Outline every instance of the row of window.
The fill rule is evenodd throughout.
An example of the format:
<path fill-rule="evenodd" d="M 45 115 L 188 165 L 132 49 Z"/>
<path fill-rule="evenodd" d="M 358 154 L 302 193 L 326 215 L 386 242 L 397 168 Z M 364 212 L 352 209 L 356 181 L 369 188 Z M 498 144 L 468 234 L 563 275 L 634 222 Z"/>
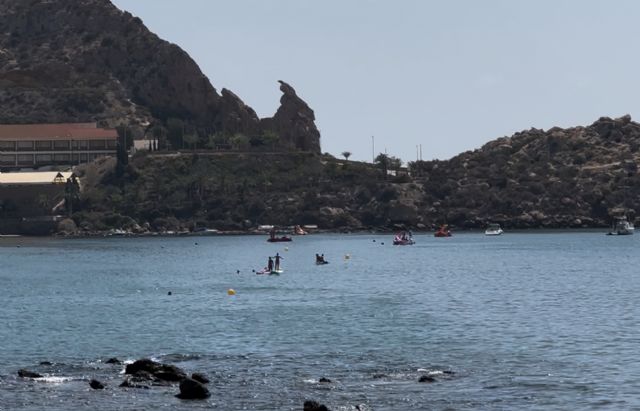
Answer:
<path fill-rule="evenodd" d="M 8 151 L 59 150 L 68 150 L 107 149 L 115 149 L 117 145 L 116 140 L 79 140 L 77 141 L 62 140 L 58 141 L 0 141 L 0 151 Z"/>
<path fill-rule="evenodd" d="M 64 163 L 79 163 L 91 161 L 105 154 L 87 153 L 79 153 L 72 156 L 69 154 L 40 154 L 36 155 L 30 154 L 6 155 L 0 155 L 0 165 L 16 165 L 16 159 L 17 161 L 17 165 L 32 165 L 36 164 L 40 165 L 45 164 Z"/>

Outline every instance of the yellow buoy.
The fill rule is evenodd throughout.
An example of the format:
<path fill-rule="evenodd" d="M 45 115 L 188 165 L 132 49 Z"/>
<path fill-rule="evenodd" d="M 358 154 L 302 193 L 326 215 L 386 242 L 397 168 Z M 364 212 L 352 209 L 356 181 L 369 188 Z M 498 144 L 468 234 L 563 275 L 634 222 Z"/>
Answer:
<path fill-rule="evenodd" d="M 227 294 L 230 296 L 236 295 L 236 291 L 233 289 L 228 289 Z"/>

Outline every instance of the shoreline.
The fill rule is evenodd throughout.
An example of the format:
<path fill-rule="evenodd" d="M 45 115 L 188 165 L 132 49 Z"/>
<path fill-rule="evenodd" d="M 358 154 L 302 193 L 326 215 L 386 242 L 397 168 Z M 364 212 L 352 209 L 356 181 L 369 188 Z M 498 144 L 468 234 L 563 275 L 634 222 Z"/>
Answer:
<path fill-rule="evenodd" d="M 269 236 L 268 232 L 253 230 L 228 230 L 230 231 L 203 232 L 146 232 L 142 233 L 126 232 L 114 232 L 110 231 L 102 232 L 64 233 L 56 233 L 48 235 L 32 235 L 12 234 L 0 235 L 0 241 L 4 238 L 10 239 L 21 238 L 49 238 L 72 239 L 97 238 L 166 238 L 187 237 L 191 238 L 206 237 L 249 236 Z M 503 235 L 528 233 L 569 232 L 590 232 L 606 234 L 609 227 L 582 227 L 578 228 L 568 227 L 556 228 L 540 227 L 520 228 L 507 230 Z M 287 233 L 282 234 L 294 238 L 304 237 L 322 234 L 345 235 L 392 235 L 402 230 L 383 229 L 359 230 L 340 230 L 318 229 L 303 235 Z M 475 229 L 454 229 L 451 233 L 470 234 L 484 234 L 484 229 L 479 228 Z M 421 235 L 432 234 L 438 230 L 411 230 L 414 235 Z"/>

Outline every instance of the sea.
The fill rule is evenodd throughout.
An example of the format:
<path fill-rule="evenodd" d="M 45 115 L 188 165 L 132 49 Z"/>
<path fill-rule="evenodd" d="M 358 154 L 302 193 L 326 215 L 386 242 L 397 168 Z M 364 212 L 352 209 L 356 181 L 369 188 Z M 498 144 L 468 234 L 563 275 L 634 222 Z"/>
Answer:
<path fill-rule="evenodd" d="M 268 243 L 265 236 L 167 237 L 62 239 L 58 238 L 0 238 L 0 410 L 302 410 L 304 401 L 314 400 L 336 410 L 640 410 L 640 236 L 606 236 L 604 231 L 518 231 L 491 238 L 480 232 L 455 233 L 450 238 L 434 238 L 432 234 L 416 234 L 413 246 L 392 246 L 393 234 L 316 234 L 294 237 L 291 243 Z M 149 389 L 121 388 L 124 365 L 105 363 L 112 356 L 126 363 L 145 357 L 209 376 L 210 399 L 198 401 L 179 400 L 177 386 L 153 386 Z M 277 252 L 282 258 L 282 275 L 256 275 Z M 16 375 L 21 368 L 40 373 L 44 377 L 30 380 Z M 92 378 L 101 381 L 107 389 L 93 391 L 88 383 Z M 315 253 L 323 253 L 329 264 L 315 265 Z"/>

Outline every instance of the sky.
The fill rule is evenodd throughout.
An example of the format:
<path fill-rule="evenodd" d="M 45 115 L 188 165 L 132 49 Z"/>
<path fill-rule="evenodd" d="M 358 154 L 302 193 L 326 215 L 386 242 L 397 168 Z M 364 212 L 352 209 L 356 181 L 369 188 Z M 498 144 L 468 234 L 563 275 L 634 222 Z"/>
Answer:
<path fill-rule="evenodd" d="M 350 151 L 354 160 L 372 161 L 372 154 L 386 153 L 408 161 L 416 160 L 421 145 L 423 160 L 446 159 L 465 151 L 476 149 L 489 141 L 527 129 L 589 125 L 601 116 L 618 117 L 627 114 L 640 116 L 640 59 L 637 42 L 640 37 L 640 2 L 633 0 L 546 0 L 526 1 L 500 0 L 320 0 L 113 0 L 115 5 L 141 18 L 150 30 L 187 51 L 218 90 L 229 88 L 262 117 L 272 116 L 278 108 L 280 96 L 277 80 L 287 81 L 314 110 L 320 131 L 322 151 L 338 156 L 344 151 Z"/>

